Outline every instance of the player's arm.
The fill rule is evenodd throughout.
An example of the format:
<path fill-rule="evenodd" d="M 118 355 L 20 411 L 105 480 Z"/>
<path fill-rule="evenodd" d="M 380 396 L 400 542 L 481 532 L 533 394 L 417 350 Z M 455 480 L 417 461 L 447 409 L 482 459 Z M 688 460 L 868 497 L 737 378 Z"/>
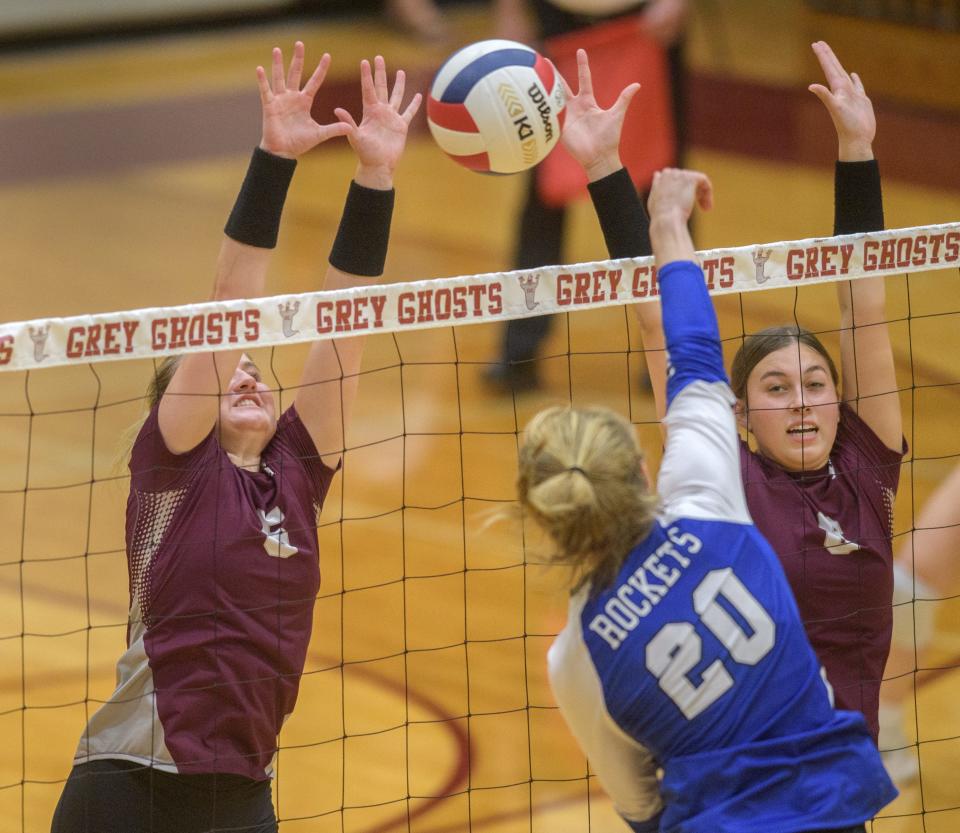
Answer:
<path fill-rule="evenodd" d="M 311 119 L 310 108 L 331 61 L 326 53 L 301 91 L 300 86 L 304 61 L 304 45 L 297 41 L 288 72 L 284 72 L 283 56 L 279 47 L 273 50 L 270 78 L 262 67 L 256 67 L 262 110 L 262 139 L 252 158 L 244 183 L 227 223 L 216 266 L 212 300 L 229 300 L 263 296 L 268 268 L 276 241 L 282 209 L 298 156 L 330 138 L 348 133 L 346 124 L 319 125 Z M 218 420 L 219 394 L 226 390 L 241 356 L 239 349 L 187 355 L 182 359 L 160 403 L 158 418 L 163 440 L 171 452 L 182 453 L 193 448 L 205 438 Z"/>
<path fill-rule="evenodd" d="M 392 92 L 388 90 L 387 71 L 382 57 L 377 56 L 372 70 L 368 61 L 361 62 L 363 114 L 359 125 L 346 110 L 336 109 L 358 161 L 325 277 L 324 290 L 333 290 L 376 283 L 384 268 L 394 200 L 393 179 L 396 166 L 404 150 L 409 125 L 423 98 L 417 93 L 406 108 L 401 110 L 406 78 L 402 70 L 397 73 Z M 345 432 L 357 390 L 364 341 L 361 337 L 314 342 L 309 351 L 294 406 L 326 465 L 337 468 L 345 446 Z"/>
<path fill-rule="evenodd" d="M 934 589 L 938 595 L 949 597 L 957 593 L 960 586 L 960 464 L 956 464 L 950 473 L 926 501 L 916 519 L 913 531 L 905 537 L 897 552 L 897 560 L 903 567 L 907 575 L 913 572 L 926 586 Z"/>
<path fill-rule="evenodd" d="M 649 0 L 643 7 L 640 17 L 640 24 L 643 31 L 648 35 L 656 40 L 664 47 L 669 47 L 680 39 L 690 11 L 688 0 Z"/>
<path fill-rule="evenodd" d="M 885 278 L 866 278 L 836 284 L 841 315 L 841 346 L 842 398 L 850 404 L 887 447 L 899 451 L 902 446 L 902 423 L 893 355 L 886 315 Z M 823 102 L 836 128 L 838 139 L 838 160 L 835 177 L 835 235 L 880 230 L 884 225 L 880 177 L 872 146 L 877 124 L 872 105 L 857 74 L 848 74 L 826 43 L 818 42 L 812 45 L 829 85 L 813 84 L 809 89 Z"/>
<path fill-rule="evenodd" d="M 667 401 L 666 392 L 666 376 L 667 368 L 666 351 L 661 313 L 661 305 L 659 301 L 649 301 L 645 303 L 637 304 L 633 307 L 639 330 L 649 378 L 655 404 L 657 418 L 662 421 L 666 414 Z"/>
<path fill-rule="evenodd" d="M 657 833 L 663 806 L 657 774 L 657 764 L 650 751 L 627 735 L 615 722 L 608 711 L 601 682 L 583 639 L 580 621 L 583 599 L 582 595 L 571 600 L 567 625 L 549 649 L 548 664 L 551 687 L 565 720 L 613 803 L 617 811 L 637 833 Z"/>
<path fill-rule="evenodd" d="M 727 381 L 716 316 L 687 226 L 694 203 L 707 210 L 713 205 L 710 180 L 702 173 L 669 169 L 655 174 L 649 202 L 651 217 L 651 240 L 659 271 L 664 333 L 669 365 L 667 376 L 667 443 L 657 485 L 668 514 L 749 522 L 739 466 L 738 439 L 733 411 L 734 398 Z"/>
<path fill-rule="evenodd" d="M 492 9 L 496 37 L 532 45 L 540 36 L 531 19 L 532 11 L 528 0 L 493 0 Z"/>
<path fill-rule="evenodd" d="M 628 173 L 623 166 L 619 152 L 622 127 L 627 108 L 640 88 L 638 84 L 631 84 L 623 90 L 612 107 L 606 110 L 600 108 L 595 99 L 587 54 L 582 49 L 577 52 L 578 68 L 578 90 L 575 95 L 564 80 L 567 104 L 562 141 L 567 150 L 581 165 L 587 174 L 589 191 L 611 259 L 644 256 L 652 253 L 649 234 L 649 219 Z M 634 307 L 639 325 L 652 387 L 657 405 L 658 419 L 665 415 L 666 363 L 659 303 L 649 302 Z"/>

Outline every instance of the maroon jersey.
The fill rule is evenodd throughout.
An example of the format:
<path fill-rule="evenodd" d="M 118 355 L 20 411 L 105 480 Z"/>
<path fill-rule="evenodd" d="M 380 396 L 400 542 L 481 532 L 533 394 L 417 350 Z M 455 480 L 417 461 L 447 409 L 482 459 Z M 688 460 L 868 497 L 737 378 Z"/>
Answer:
<path fill-rule="evenodd" d="M 787 472 L 741 442 L 741 465 L 750 512 L 757 527 L 777 552 L 795 596 L 806 631 L 834 689 L 837 708 L 861 710 L 876 740 L 878 729 L 879 690 L 891 640 L 892 614 L 892 542 L 893 507 L 903 452 L 891 451 L 847 404 L 841 405 L 839 430 L 827 466 L 805 473 Z"/>
<path fill-rule="evenodd" d="M 131 601 L 128 648 L 118 663 L 118 687 L 108 702 L 92 717 L 77 753 L 76 764 L 94 758 L 125 758 L 177 773 L 231 773 L 261 780 L 271 775 L 280 726 L 293 710 L 311 631 L 313 608 L 320 582 L 316 518 L 334 472 L 322 463 L 307 430 L 291 406 L 279 419 L 277 431 L 261 456 L 261 471 L 251 472 L 234 466 L 217 440 L 216 429 L 193 450 L 182 455 L 170 454 L 161 438 L 155 407 L 140 432 L 131 454 L 131 485 L 127 509 L 127 543 Z"/>

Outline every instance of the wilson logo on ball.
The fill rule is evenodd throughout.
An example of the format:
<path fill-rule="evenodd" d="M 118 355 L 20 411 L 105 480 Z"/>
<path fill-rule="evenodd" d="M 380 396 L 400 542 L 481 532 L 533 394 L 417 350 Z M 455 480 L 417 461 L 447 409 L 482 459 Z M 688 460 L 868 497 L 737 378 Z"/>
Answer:
<path fill-rule="evenodd" d="M 435 142 L 455 161 L 474 171 L 505 174 L 526 170 L 541 161 L 557 145 L 563 124 L 565 97 L 559 75 L 551 62 L 526 45 L 508 40 L 489 40 L 473 44 L 452 55 L 437 72 L 427 104 L 428 123 Z"/>

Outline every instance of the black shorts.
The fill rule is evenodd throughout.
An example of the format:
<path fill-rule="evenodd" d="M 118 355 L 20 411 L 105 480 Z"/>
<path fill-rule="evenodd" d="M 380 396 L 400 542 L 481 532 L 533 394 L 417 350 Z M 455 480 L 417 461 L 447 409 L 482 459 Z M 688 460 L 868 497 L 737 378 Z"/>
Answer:
<path fill-rule="evenodd" d="M 52 833 L 214 833 L 221 830 L 233 833 L 277 833 L 278 827 L 272 803 L 270 780 L 256 781 L 236 775 L 188 775 L 172 774 L 124 760 L 98 760 L 75 766 L 66 783 L 55 812 L 51 829 Z"/>

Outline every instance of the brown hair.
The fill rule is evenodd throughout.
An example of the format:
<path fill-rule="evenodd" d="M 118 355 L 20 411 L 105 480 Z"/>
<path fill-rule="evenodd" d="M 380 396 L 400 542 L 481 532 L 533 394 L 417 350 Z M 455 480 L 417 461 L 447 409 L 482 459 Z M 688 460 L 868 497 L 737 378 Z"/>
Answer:
<path fill-rule="evenodd" d="M 834 384 L 839 385 L 839 376 L 834 361 L 816 335 L 810 331 L 795 325 L 766 328 L 756 333 L 747 335 L 734 357 L 731 367 L 731 388 L 736 398 L 745 402 L 747 397 L 747 383 L 750 375 L 757 364 L 769 354 L 785 347 L 803 344 L 820 354 L 826 362 Z"/>
<path fill-rule="evenodd" d="M 525 441 L 519 453 L 518 497 L 522 506 L 550 536 L 558 549 L 551 561 L 572 565 L 576 570 L 575 589 L 589 582 L 595 592 L 611 584 L 629 551 L 648 533 L 654 521 L 658 499 L 650 490 L 642 468 L 643 454 L 637 443 L 632 426 L 620 416 L 605 408 L 574 409 L 563 407 L 553 407 L 540 412 L 527 424 Z"/>
<path fill-rule="evenodd" d="M 146 389 L 146 397 L 148 401 L 148 410 L 156 406 L 160 401 L 175 373 L 182 359 L 180 355 L 166 356 L 157 366 Z"/>
<path fill-rule="evenodd" d="M 137 437 L 146 420 L 148 414 L 160 401 L 175 373 L 182 358 L 179 354 L 164 358 L 155 368 L 146 389 L 145 395 L 147 410 L 136 422 L 124 429 L 120 436 L 121 440 L 118 452 L 114 462 L 114 471 L 121 472 L 130 456 Z"/>

